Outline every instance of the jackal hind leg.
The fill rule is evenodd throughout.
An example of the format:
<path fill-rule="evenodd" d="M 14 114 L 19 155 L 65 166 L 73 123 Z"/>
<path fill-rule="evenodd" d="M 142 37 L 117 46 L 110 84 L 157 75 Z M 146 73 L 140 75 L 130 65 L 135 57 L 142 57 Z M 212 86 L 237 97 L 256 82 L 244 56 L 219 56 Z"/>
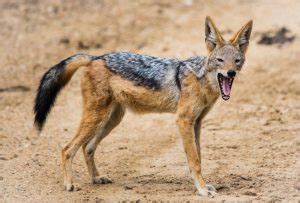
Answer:
<path fill-rule="evenodd" d="M 114 104 L 113 106 L 107 122 L 97 130 L 97 134 L 88 142 L 83 145 L 83 152 L 85 159 L 86 164 L 90 175 L 91 181 L 92 183 L 97 184 L 105 184 L 113 182 L 107 177 L 103 177 L 99 176 L 99 173 L 96 166 L 94 159 L 95 149 L 96 151 L 97 147 L 102 140 L 120 123 L 125 113 L 125 108 L 124 108 L 119 104 Z"/>
<path fill-rule="evenodd" d="M 79 148 L 87 143 L 97 134 L 98 130 L 104 127 L 108 121 L 114 103 L 109 91 L 105 78 L 102 73 L 100 75 L 101 66 L 96 62 L 87 68 L 83 76 L 81 85 L 83 102 L 83 112 L 80 125 L 76 135 L 66 146 L 62 151 L 62 165 L 64 177 L 64 183 L 67 191 L 71 191 L 75 189 L 72 183 L 72 161 L 75 155 Z"/>
<path fill-rule="evenodd" d="M 72 161 L 76 153 L 81 146 L 86 143 L 93 137 L 94 137 L 97 131 L 97 129 L 101 128 L 101 126 L 105 124 L 108 118 L 111 107 L 110 106 L 102 110 L 100 114 L 99 111 L 92 111 L 84 112 L 79 129 L 76 135 L 71 141 L 62 151 L 62 164 L 64 176 L 64 183 L 67 191 L 71 191 L 75 189 L 72 183 Z"/>

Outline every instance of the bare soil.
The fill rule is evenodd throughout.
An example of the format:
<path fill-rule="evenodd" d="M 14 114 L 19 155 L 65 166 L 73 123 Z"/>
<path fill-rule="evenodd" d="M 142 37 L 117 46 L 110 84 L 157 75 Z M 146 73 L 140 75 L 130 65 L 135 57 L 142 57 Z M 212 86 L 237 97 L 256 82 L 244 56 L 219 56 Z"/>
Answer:
<path fill-rule="evenodd" d="M 161 200 L 204 201 L 280 200 L 299 201 L 300 182 L 299 177 L 300 87 L 300 1 L 295 0 L 253 1 L 196 1 L 190 0 L 170 1 L 113 1 L 90 0 L 84 1 L 1 0 L 0 5 L 0 156 L 0 197 L 2 201 L 65 201 L 84 200 L 129 201 Z M 128 112 L 122 122 L 99 146 L 95 156 L 98 167 L 102 174 L 111 177 L 114 183 L 105 185 L 91 185 L 81 150 L 74 160 L 74 182 L 81 190 L 74 192 L 64 191 L 60 166 L 60 149 L 74 136 L 81 114 L 80 73 L 79 71 L 59 97 L 42 134 L 38 136 L 34 131 L 32 107 L 36 89 L 40 78 L 47 69 L 62 59 L 79 52 L 99 55 L 107 52 L 124 50 L 164 57 L 186 58 L 196 54 L 206 54 L 204 43 L 204 20 L 206 15 L 211 15 L 227 38 L 249 19 L 254 19 L 254 28 L 246 63 L 239 77 L 234 83 L 232 97 L 228 102 L 219 100 L 204 122 L 201 139 L 202 145 L 203 174 L 206 180 L 218 188 L 218 196 L 213 199 L 198 196 L 189 173 L 179 134 L 174 121 L 174 115 L 168 114 L 135 115 Z M 287 28 L 296 39 L 283 44 L 263 45 L 257 43 L 265 32 L 275 33 L 282 27 Z"/>

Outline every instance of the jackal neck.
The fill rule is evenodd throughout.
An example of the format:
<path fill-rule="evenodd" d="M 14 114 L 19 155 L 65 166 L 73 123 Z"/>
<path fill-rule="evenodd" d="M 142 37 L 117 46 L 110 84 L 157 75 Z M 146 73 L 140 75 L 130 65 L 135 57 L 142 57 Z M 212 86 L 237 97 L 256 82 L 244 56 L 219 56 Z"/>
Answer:
<path fill-rule="evenodd" d="M 210 99 L 213 100 L 217 99 L 220 94 L 216 78 L 216 73 L 208 68 L 208 57 L 202 56 L 195 56 L 183 61 L 183 64 L 181 68 L 182 72 L 182 81 L 188 74 L 192 74 L 196 77 L 201 90 L 205 95 L 207 94 Z"/>
<path fill-rule="evenodd" d="M 183 61 L 183 68 L 185 71 L 189 71 L 195 75 L 198 79 L 200 79 L 204 77 L 207 71 L 206 68 L 207 61 L 207 57 L 201 56 L 195 56 Z"/>

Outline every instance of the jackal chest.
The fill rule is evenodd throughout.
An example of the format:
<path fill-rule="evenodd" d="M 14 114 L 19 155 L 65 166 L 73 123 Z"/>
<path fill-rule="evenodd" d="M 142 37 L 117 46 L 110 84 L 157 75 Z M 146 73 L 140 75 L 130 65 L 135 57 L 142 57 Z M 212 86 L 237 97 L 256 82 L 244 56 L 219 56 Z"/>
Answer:
<path fill-rule="evenodd" d="M 194 96 L 195 98 L 191 100 L 195 103 L 192 105 L 196 105 L 202 108 L 211 107 L 216 101 L 219 96 L 219 94 L 213 91 L 210 90 L 212 89 L 200 88 L 197 93 L 196 92 Z"/>
<path fill-rule="evenodd" d="M 206 78 L 200 79 L 200 80 L 196 78 L 193 74 L 189 74 L 182 82 L 183 86 L 181 95 L 181 99 L 185 100 L 192 105 L 198 105 L 203 107 L 207 107 L 213 105 L 219 96 L 219 92 L 212 86 Z"/>

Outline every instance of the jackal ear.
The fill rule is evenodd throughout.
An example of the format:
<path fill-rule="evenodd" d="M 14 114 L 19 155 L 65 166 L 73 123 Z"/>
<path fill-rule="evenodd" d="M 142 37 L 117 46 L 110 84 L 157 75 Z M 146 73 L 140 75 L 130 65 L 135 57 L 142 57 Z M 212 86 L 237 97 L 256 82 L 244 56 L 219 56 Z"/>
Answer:
<path fill-rule="evenodd" d="M 251 20 L 245 24 L 233 37 L 230 41 L 231 44 L 238 47 L 242 52 L 244 54 L 246 53 L 249 43 L 249 41 L 252 29 L 253 21 Z"/>
<path fill-rule="evenodd" d="M 205 22 L 205 42 L 209 53 L 210 52 L 217 46 L 221 46 L 224 45 L 224 40 L 219 31 L 212 20 L 209 16 L 207 16 Z"/>

